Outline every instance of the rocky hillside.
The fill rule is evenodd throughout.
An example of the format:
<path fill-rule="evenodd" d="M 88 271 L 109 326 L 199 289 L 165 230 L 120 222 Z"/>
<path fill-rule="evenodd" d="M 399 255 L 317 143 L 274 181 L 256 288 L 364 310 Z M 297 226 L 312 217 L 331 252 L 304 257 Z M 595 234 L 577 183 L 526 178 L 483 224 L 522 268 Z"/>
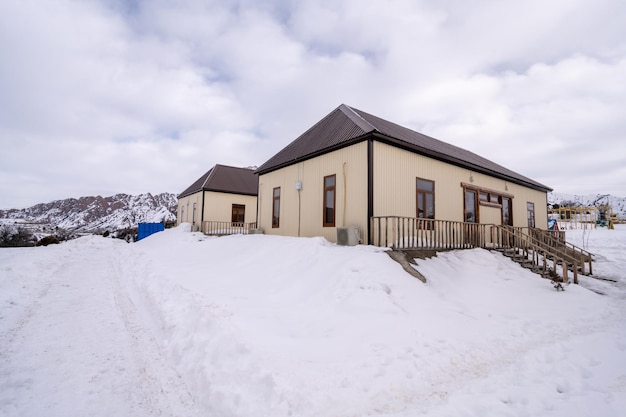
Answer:
<path fill-rule="evenodd" d="M 23 222 L 47 224 L 53 227 L 58 227 L 69 231 L 80 232 L 92 232 L 113 231 L 131 227 L 136 227 L 138 222 L 160 222 L 175 221 L 176 215 L 177 200 L 175 194 L 165 193 L 154 195 L 149 193 L 134 196 L 123 194 L 106 197 L 97 196 L 65 199 L 36 205 L 25 209 L 0 210 L 0 219 L 8 219 Z"/>

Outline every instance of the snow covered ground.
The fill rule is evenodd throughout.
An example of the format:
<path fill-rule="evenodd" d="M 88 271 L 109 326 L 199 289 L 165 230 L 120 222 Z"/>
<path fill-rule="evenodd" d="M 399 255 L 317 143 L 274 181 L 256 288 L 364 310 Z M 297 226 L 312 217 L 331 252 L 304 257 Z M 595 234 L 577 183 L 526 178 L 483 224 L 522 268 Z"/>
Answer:
<path fill-rule="evenodd" d="M 453 251 L 417 263 L 429 282 L 424 284 L 409 275 L 379 249 L 365 246 L 339 247 L 319 238 L 290 238 L 255 235 L 215 238 L 189 232 L 188 225 L 160 233 L 134 244 L 95 235 L 47 247 L 0 249 L 0 416 L 312 416 L 626 416 L 626 227 L 620 224 L 616 230 L 568 231 L 568 240 L 597 254 L 594 273 L 617 282 L 581 277 L 581 285 L 569 285 L 564 293 L 555 291 L 551 284 L 498 254 L 483 250 Z"/>

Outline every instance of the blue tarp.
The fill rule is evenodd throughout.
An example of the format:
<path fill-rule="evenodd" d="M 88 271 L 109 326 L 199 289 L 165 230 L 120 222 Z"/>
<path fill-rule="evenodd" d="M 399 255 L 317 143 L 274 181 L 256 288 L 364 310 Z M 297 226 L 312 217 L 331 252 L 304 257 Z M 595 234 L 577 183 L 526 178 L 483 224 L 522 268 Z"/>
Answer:
<path fill-rule="evenodd" d="M 159 232 L 164 231 L 165 227 L 163 223 L 138 223 L 138 231 L 137 240 L 140 240 L 153 234 Z"/>

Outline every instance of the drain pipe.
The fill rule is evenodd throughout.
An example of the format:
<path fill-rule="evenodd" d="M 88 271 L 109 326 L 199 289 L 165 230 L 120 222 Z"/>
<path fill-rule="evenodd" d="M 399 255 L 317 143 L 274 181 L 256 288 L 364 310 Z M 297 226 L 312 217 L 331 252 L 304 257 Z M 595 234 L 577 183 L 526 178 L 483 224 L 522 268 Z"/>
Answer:
<path fill-rule="evenodd" d="M 295 186 L 296 189 L 298 193 L 298 237 L 300 237 L 301 221 L 301 198 L 302 182 L 300 181 L 296 181 Z"/>

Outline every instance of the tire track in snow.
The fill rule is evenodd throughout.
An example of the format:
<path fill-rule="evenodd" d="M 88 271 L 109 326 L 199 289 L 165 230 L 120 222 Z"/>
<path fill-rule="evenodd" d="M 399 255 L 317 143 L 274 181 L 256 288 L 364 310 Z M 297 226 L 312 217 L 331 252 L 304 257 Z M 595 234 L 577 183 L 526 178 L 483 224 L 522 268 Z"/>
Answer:
<path fill-rule="evenodd" d="M 1 338 L 0 377 L 0 416 L 68 416 L 72 415 L 107 416 L 115 415 L 150 416 L 198 416 L 195 404 L 178 375 L 168 364 L 151 334 L 148 323 L 140 317 L 137 309 L 127 292 L 128 287 L 124 281 L 128 277 L 119 265 L 128 261 L 132 248 L 124 243 L 95 237 L 88 237 L 61 245 L 53 251 L 44 250 L 33 251 L 14 264 L 14 268 L 23 268 L 32 274 L 41 272 L 40 267 L 28 269 L 26 262 L 50 262 L 48 277 L 25 276 L 21 278 L 35 282 L 39 289 L 30 293 L 20 318 Z M 50 253 L 55 253 L 52 263 Z"/>
<path fill-rule="evenodd" d="M 169 365 L 165 355 L 150 330 L 151 320 L 146 311 L 137 308 L 134 298 L 142 307 L 146 307 L 143 298 L 134 288 L 132 278 L 133 274 L 141 274 L 147 265 L 142 260 L 141 253 L 132 246 L 126 246 L 113 258 L 109 259 L 109 279 L 116 307 L 129 340 L 129 344 L 137 367 L 141 389 L 135 393 L 139 402 L 154 415 L 161 415 L 162 410 L 170 408 L 170 404 L 179 404 L 181 409 L 171 415 L 179 415 L 192 416 L 198 414 L 195 401 L 187 389 L 182 378 L 173 367 Z"/>

